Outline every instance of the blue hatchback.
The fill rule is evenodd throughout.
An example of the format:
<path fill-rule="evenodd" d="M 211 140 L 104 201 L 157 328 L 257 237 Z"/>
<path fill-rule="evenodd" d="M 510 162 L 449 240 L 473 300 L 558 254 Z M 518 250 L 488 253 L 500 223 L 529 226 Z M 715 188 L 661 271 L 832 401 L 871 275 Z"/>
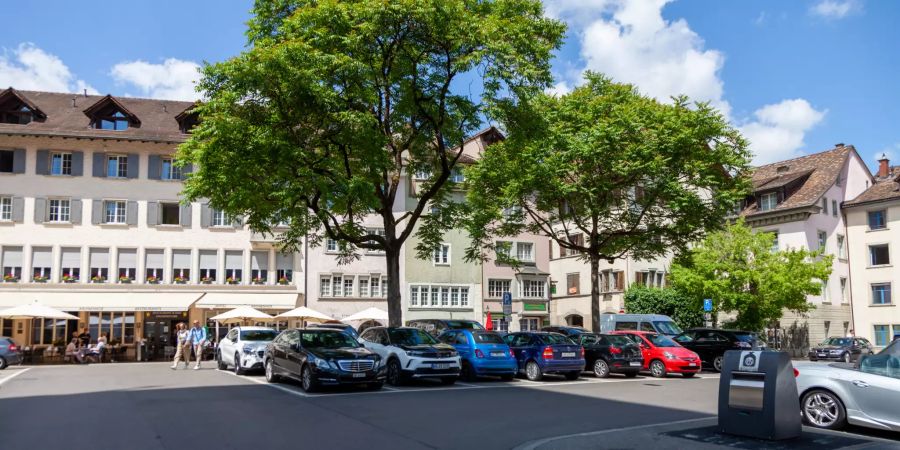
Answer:
<path fill-rule="evenodd" d="M 519 332 L 506 335 L 505 340 L 515 355 L 519 371 L 523 371 L 528 379 L 532 381 L 540 381 L 545 374 L 560 374 L 571 380 L 578 379 L 585 366 L 584 348 L 567 337 L 557 333 L 539 332 Z"/>
<path fill-rule="evenodd" d="M 508 346 L 500 335 L 492 331 L 468 329 L 461 330 L 447 330 L 438 337 L 439 341 L 454 346 L 460 356 L 462 365 L 461 378 L 465 380 L 473 380 L 480 376 L 498 376 L 507 381 L 512 380 L 518 370 L 518 366 Z"/>

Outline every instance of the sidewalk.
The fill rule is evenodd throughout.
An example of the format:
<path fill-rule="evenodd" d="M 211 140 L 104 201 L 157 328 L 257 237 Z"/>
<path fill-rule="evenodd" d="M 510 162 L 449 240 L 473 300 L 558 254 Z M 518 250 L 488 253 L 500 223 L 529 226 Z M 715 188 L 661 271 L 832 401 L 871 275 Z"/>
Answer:
<path fill-rule="evenodd" d="M 900 449 L 900 442 L 804 427 L 802 436 L 798 439 L 783 441 L 765 441 L 717 433 L 717 417 L 712 417 L 674 422 L 666 424 L 622 428 L 548 438 L 523 444 L 514 449 L 518 450 L 571 449 L 633 449 L 676 450 L 689 449 L 693 450 L 732 449 L 816 450 L 829 449 Z"/>

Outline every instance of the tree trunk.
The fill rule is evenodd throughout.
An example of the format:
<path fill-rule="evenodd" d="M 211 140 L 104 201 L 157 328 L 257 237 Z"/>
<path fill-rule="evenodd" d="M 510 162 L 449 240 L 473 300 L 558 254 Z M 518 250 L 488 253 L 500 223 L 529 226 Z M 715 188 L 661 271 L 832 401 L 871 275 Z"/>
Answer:
<path fill-rule="evenodd" d="M 600 298 L 599 275 L 599 256 L 594 254 L 590 255 L 591 295 L 591 324 L 593 332 L 598 333 L 601 331 L 600 322 Z"/>
<path fill-rule="evenodd" d="M 388 313 L 389 321 L 388 326 L 395 327 L 403 326 L 402 319 L 402 310 L 400 286 L 401 284 L 399 264 L 402 251 L 402 247 L 389 246 L 385 251 L 387 270 L 387 293 Z"/>

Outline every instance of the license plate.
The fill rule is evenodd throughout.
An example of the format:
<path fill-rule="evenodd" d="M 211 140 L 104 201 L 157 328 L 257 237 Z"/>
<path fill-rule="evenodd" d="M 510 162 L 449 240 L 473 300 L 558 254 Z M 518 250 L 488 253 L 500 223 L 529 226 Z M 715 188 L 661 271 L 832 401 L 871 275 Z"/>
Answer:
<path fill-rule="evenodd" d="M 357 373 L 353 373 L 352 376 L 354 378 L 363 378 L 367 375 L 365 373 L 361 372 Z"/>
<path fill-rule="evenodd" d="M 824 353 L 820 353 L 819 352 L 818 357 L 825 357 L 828 356 Z"/>
<path fill-rule="evenodd" d="M 448 364 L 432 364 L 432 369 L 437 370 L 444 370 L 449 368 L 451 366 Z"/>
<path fill-rule="evenodd" d="M 562 352 L 561 356 L 565 358 L 574 358 L 576 355 L 576 353 L 574 352 Z"/>
<path fill-rule="evenodd" d="M 689 363 L 688 366 L 690 367 L 694 367 L 697 365 L 694 363 Z"/>
<path fill-rule="evenodd" d="M 495 357 L 504 357 L 505 355 L 505 353 L 503 352 L 492 352 L 491 351 L 490 356 Z"/>
<path fill-rule="evenodd" d="M 641 366 L 641 363 L 636 361 L 633 361 L 628 364 L 631 366 Z"/>

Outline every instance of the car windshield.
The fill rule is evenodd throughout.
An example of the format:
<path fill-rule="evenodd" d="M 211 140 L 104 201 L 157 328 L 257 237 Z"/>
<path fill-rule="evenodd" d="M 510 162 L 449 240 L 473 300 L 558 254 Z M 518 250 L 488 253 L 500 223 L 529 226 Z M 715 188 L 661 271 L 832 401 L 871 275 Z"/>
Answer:
<path fill-rule="evenodd" d="M 400 328 L 398 329 L 390 329 L 389 334 L 390 340 L 393 345 L 430 345 L 438 342 L 429 334 L 421 329 L 405 328 Z"/>
<path fill-rule="evenodd" d="M 826 346 L 850 346 L 851 342 L 851 338 L 839 338 L 833 337 L 825 340 L 821 345 Z"/>
<path fill-rule="evenodd" d="M 240 333 L 240 341 L 272 341 L 276 337 L 278 333 L 274 330 L 242 330 Z"/>
<path fill-rule="evenodd" d="M 301 343 L 304 348 L 323 348 L 327 349 L 344 348 L 348 347 L 353 348 L 360 347 L 359 343 L 346 333 L 335 331 L 323 331 L 319 332 L 305 332 L 301 334 Z"/>
<path fill-rule="evenodd" d="M 655 346 L 658 347 L 678 347 L 681 346 L 672 339 L 667 336 L 658 334 L 648 334 L 644 336 Z"/>
<path fill-rule="evenodd" d="M 631 340 L 624 336 L 614 335 L 607 335 L 606 338 L 612 345 L 617 346 L 623 346 L 635 343 Z"/>
<path fill-rule="evenodd" d="M 463 321 L 449 320 L 445 322 L 449 329 L 471 329 L 482 330 L 485 328 L 477 322 L 471 321 Z"/>
<path fill-rule="evenodd" d="M 653 323 L 657 331 L 661 333 L 671 335 L 675 335 L 679 334 L 683 331 L 678 325 L 671 321 L 654 321 Z"/>
<path fill-rule="evenodd" d="M 541 338 L 544 343 L 550 345 L 566 345 L 575 344 L 570 339 L 562 335 L 558 334 L 554 334 L 550 333 L 552 334 L 541 335 Z"/>
<path fill-rule="evenodd" d="M 745 342 L 751 343 L 756 340 L 757 340 L 757 337 L 755 333 L 745 332 L 734 332 L 735 337 L 740 341 Z"/>
<path fill-rule="evenodd" d="M 472 335 L 477 343 L 492 344 L 505 344 L 501 337 L 497 334 L 492 332 L 477 332 Z"/>

